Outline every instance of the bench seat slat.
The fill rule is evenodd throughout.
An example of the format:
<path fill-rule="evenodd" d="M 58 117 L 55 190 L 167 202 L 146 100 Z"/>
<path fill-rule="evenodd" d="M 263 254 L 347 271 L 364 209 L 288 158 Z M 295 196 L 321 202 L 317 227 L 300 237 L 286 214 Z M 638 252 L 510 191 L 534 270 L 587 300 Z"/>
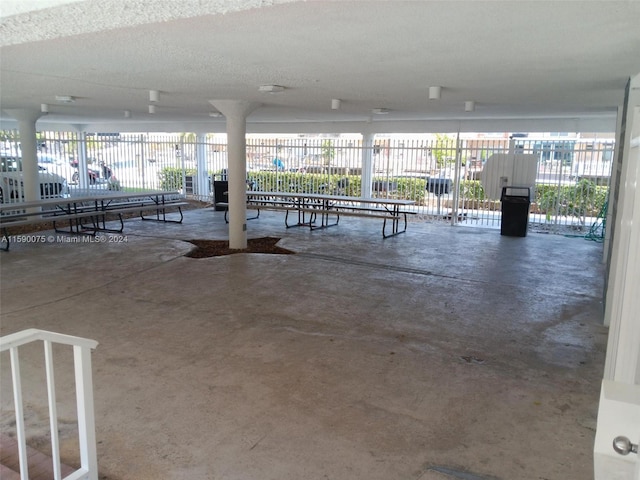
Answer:
<path fill-rule="evenodd" d="M 148 204 L 142 205 L 126 206 L 115 208 L 110 208 L 101 210 L 102 213 L 111 214 L 117 214 L 135 212 L 155 210 L 159 210 L 182 207 L 190 204 L 187 202 L 172 202 L 174 203 L 156 204 Z"/>
<path fill-rule="evenodd" d="M 6 220 L 0 218 L 0 228 L 9 228 L 19 226 L 32 225 L 50 222 L 56 222 L 81 218 L 102 216 L 103 212 L 95 211 L 89 212 L 81 212 L 73 214 L 45 215 L 35 218 L 33 217 L 6 221 Z"/>

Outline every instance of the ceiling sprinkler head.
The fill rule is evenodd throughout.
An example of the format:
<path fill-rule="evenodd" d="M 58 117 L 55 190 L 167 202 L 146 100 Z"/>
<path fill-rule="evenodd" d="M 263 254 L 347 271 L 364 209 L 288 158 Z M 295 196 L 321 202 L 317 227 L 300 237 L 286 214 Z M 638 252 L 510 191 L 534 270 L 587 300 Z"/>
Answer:
<path fill-rule="evenodd" d="M 67 103 L 67 104 L 76 102 L 75 101 L 75 97 L 66 95 L 56 95 L 55 97 L 56 101 L 57 101 L 61 103 Z"/>
<path fill-rule="evenodd" d="M 258 88 L 260 92 L 273 93 L 277 93 L 281 92 L 285 90 L 285 87 L 280 85 L 262 85 Z"/>

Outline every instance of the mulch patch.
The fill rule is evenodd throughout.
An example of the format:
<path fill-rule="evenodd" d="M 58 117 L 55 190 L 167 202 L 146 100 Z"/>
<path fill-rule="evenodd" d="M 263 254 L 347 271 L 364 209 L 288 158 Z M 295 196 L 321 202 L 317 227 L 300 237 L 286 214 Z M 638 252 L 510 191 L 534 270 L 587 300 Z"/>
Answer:
<path fill-rule="evenodd" d="M 254 253 L 277 254 L 295 254 L 295 252 L 279 247 L 276 245 L 280 238 L 272 237 L 263 237 L 247 240 L 247 249 L 230 249 L 228 240 L 186 240 L 198 247 L 184 256 L 192 258 L 205 258 L 228 255 L 238 253 Z"/>

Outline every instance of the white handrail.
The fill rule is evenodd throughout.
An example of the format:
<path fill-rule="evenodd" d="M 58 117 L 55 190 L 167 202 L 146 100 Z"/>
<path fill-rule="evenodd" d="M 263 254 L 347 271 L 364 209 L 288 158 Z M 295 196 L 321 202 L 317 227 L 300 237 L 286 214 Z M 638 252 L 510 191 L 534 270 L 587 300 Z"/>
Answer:
<path fill-rule="evenodd" d="M 62 334 L 38 329 L 28 329 L 1 337 L 0 338 L 0 352 L 5 351 L 13 347 L 16 347 L 39 340 L 47 340 L 54 343 L 85 347 L 92 349 L 97 348 L 98 342 L 90 339 Z"/>
<path fill-rule="evenodd" d="M 0 352 L 9 351 L 10 353 L 16 420 L 17 439 L 21 479 L 29 480 L 27 456 L 19 356 L 19 346 L 37 341 L 43 341 L 45 352 L 45 364 L 49 409 L 54 480 L 98 480 L 92 376 L 91 361 L 91 350 L 96 348 L 99 343 L 93 340 L 36 329 L 28 329 L 23 331 L 0 337 Z M 52 348 L 53 343 L 73 346 L 80 455 L 81 468 L 62 479 L 61 474 L 60 449 L 59 444 L 55 387 Z"/>

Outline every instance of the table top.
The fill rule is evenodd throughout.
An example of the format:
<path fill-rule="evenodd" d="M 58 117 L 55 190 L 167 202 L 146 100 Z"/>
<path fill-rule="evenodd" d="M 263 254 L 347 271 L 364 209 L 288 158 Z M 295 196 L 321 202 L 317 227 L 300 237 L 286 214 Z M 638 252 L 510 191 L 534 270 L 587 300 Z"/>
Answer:
<path fill-rule="evenodd" d="M 122 200 L 132 198 L 147 197 L 166 196 L 181 195 L 181 193 L 176 191 L 144 191 L 142 192 L 121 192 L 106 194 L 102 194 L 73 197 L 43 199 L 34 201 L 9 203 L 0 204 L 0 212 L 21 209 L 62 205 L 68 205 L 101 201 Z"/>
<path fill-rule="evenodd" d="M 182 195 L 177 191 L 142 191 L 138 192 L 123 192 L 104 194 L 74 196 L 55 198 L 42 199 L 28 202 L 16 202 L 0 204 L 0 210 L 20 208 L 26 208 L 42 206 L 65 204 L 87 202 L 102 200 L 124 199 L 131 198 L 146 197 L 165 196 Z"/>
<path fill-rule="evenodd" d="M 366 197 L 357 197 L 349 196 L 311 193 L 283 192 L 248 191 L 246 191 L 247 196 L 266 197 L 271 197 L 275 196 L 283 198 L 318 200 L 322 200 L 340 202 L 353 202 L 386 205 L 415 205 L 415 200 Z"/>

